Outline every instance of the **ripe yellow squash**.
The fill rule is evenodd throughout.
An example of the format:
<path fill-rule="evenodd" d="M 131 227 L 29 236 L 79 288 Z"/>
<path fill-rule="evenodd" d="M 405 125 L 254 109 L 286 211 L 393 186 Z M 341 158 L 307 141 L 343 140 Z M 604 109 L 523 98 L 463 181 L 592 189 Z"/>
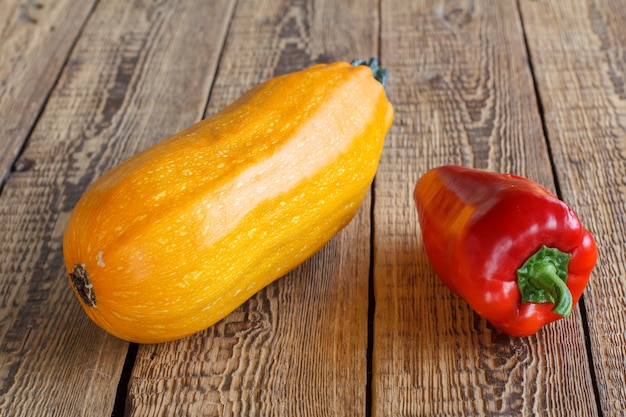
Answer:
<path fill-rule="evenodd" d="M 256 86 L 222 111 L 139 153 L 106 172 L 88 188 L 75 207 L 64 232 L 64 257 L 71 284 L 87 315 L 103 329 L 120 338 L 137 343 L 157 343 L 187 336 L 213 325 L 260 290 L 313 255 L 353 218 L 375 175 L 386 134 L 393 120 L 393 110 L 382 85 L 374 76 L 382 72 L 371 60 L 371 66 L 343 63 L 319 64 L 299 72 L 276 77 Z"/>

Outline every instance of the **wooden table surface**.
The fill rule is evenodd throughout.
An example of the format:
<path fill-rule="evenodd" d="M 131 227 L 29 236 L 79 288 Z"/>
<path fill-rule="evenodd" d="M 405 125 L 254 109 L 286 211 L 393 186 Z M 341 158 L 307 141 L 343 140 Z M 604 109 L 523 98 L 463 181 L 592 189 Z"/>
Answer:
<path fill-rule="evenodd" d="M 519 416 L 626 416 L 626 10 L 622 0 L 280 0 L 140 1 L 0 0 L 0 171 L 0 416 Z M 372 190 L 355 219 L 313 258 L 262 291 L 216 325 L 191 337 L 158 345 L 130 345 L 103 332 L 86 317 L 69 286 L 62 259 L 62 233 L 72 208 L 88 185 L 114 164 L 215 112 L 264 79 L 319 63 L 357 58 L 378 57 L 390 73 L 387 93 L 396 111 Z M 599 260 L 583 297 L 570 318 L 548 326 L 529 338 L 512 338 L 498 332 L 439 282 L 427 262 L 411 195 L 415 182 L 427 169 L 447 163 L 520 174 L 547 186 L 573 207 L 598 241 Z"/>

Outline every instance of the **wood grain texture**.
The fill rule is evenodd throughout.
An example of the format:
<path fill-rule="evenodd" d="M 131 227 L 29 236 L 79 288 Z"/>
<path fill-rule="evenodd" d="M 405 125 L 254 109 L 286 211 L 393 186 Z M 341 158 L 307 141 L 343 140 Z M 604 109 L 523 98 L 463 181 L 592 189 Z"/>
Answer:
<path fill-rule="evenodd" d="M 0 415 L 25 416 L 52 414 L 60 416 L 110 415 L 128 345 L 106 334 L 86 319 L 68 283 L 62 260 L 61 238 L 69 213 L 87 185 L 115 163 L 189 125 L 202 117 L 232 5 L 231 1 L 207 2 L 198 1 L 179 5 L 114 2 L 101 2 L 94 12 L 72 53 L 23 154 L 23 158 L 34 161 L 30 169 L 12 174 L 0 197 L 0 269 L 2 302 L 0 306 Z"/>
<path fill-rule="evenodd" d="M 539 2 L 525 1 L 520 2 L 538 87 L 545 115 L 547 133 L 553 151 L 556 169 L 563 198 L 573 207 L 596 238 L 599 251 L 599 261 L 584 297 L 589 323 L 590 342 L 602 411 L 605 416 L 626 415 L 626 289 L 625 263 L 626 259 L 626 181 L 626 26 L 626 10 L 622 1 L 579 0 L 570 2 L 550 1 Z"/>
<path fill-rule="evenodd" d="M 465 302 L 450 292 L 433 274 L 423 249 L 412 192 L 417 179 L 430 168 L 447 163 L 521 174 L 554 189 L 550 164 L 526 53 L 521 21 L 515 1 L 384 1 L 382 12 L 382 61 L 391 71 L 389 95 L 396 108 L 396 118 L 376 181 L 374 219 L 376 309 L 374 327 L 373 385 L 373 416 L 400 416 L 597 415 L 591 373 L 587 363 L 582 320 L 577 307 L 571 318 L 549 326 L 532 338 L 517 339 L 501 334 L 472 312 Z"/>
<path fill-rule="evenodd" d="M 110 416 L 129 345 L 106 334 L 86 319 L 68 285 L 62 261 L 61 238 L 69 213 L 85 188 L 113 164 L 219 110 L 262 80 L 316 63 L 379 56 L 390 71 L 388 94 L 397 112 L 372 193 L 353 222 L 312 259 L 256 295 L 220 323 L 192 337 L 162 345 L 140 346 L 129 384 L 126 415 L 374 416 L 617 416 L 626 415 L 626 255 L 626 186 L 626 93 L 626 14 L 622 0 L 225 0 L 180 2 L 111 0 L 95 2 L 0 0 L 0 177 L 0 416 Z M 601 257 L 580 306 L 570 318 L 548 326 L 532 338 L 514 339 L 497 332 L 441 284 L 430 268 L 423 249 L 412 192 L 419 175 L 444 162 L 521 174 L 559 191 L 597 238 Z M 368 304 L 368 279 L 373 279 L 375 303 Z M 374 323 L 368 330 L 368 313 L 374 311 Z"/>
<path fill-rule="evenodd" d="M 0 142 L 3 146 L 0 155 L 0 185 L 4 183 L 41 110 L 59 74 L 63 70 L 64 62 L 95 2 L 91 1 L 82 1 L 78 3 L 70 1 L 57 1 L 41 3 L 33 1 L 4 0 L 0 2 L 0 91 L 0 114 L 3 118 L 3 122 L 0 126 Z M 18 170 L 25 164 L 30 163 L 24 159 L 18 166 Z"/>
<path fill-rule="evenodd" d="M 196 335 L 171 343 L 149 346 L 140 346 L 138 358 L 130 383 L 129 396 L 131 415 L 273 416 L 292 415 L 356 415 L 354 410 L 364 413 L 367 324 L 366 320 L 367 300 L 367 274 L 369 254 L 367 245 L 357 247 L 350 244 L 355 236 L 367 241 L 369 236 L 359 236 L 347 229 L 319 253 L 292 273 L 266 288 L 216 325 Z M 357 225 L 359 230 L 367 230 L 367 217 L 359 216 Z"/>
<path fill-rule="evenodd" d="M 129 408 L 131 415 L 276 416 L 346 416 L 365 415 L 367 372 L 367 322 L 370 255 L 370 203 L 366 200 L 354 221 L 316 255 L 291 273 L 270 285 L 218 324 L 199 334 L 173 343 L 156 346 L 140 346 L 137 361 L 129 386 Z M 374 56 L 377 48 L 377 6 L 373 1 L 341 2 L 315 1 L 249 0 L 238 2 L 212 91 L 207 114 L 214 113 L 259 82 L 273 76 L 302 69 L 314 63 Z"/>

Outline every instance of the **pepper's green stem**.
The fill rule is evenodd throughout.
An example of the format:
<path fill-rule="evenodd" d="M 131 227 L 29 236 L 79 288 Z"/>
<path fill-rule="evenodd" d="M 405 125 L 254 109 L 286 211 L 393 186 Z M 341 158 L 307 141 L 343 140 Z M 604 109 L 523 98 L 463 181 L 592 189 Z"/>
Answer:
<path fill-rule="evenodd" d="M 552 311 L 565 317 L 570 315 L 572 307 L 572 299 L 570 291 L 564 282 L 560 279 L 556 273 L 556 267 L 552 264 L 548 262 L 535 266 L 528 278 L 531 285 L 532 285 L 547 292 L 556 301 Z"/>
<path fill-rule="evenodd" d="M 543 246 L 533 255 L 517 270 L 518 284 L 519 289 L 522 296 L 522 303 L 528 302 L 539 303 L 549 302 L 554 304 L 552 311 L 564 317 L 570 316 L 573 305 L 572 296 L 570 291 L 566 284 L 568 269 L 568 265 L 571 255 L 554 248 L 550 248 Z"/>
<path fill-rule="evenodd" d="M 388 70 L 379 66 L 376 58 L 372 58 L 367 61 L 359 59 L 356 59 L 351 62 L 351 65 L 354 66 L 364 65 L 370 67 L 372 70 L 374 78 L 382 84 L 385 89 L 386 87 L 386 82 L 388 75 Z"/>

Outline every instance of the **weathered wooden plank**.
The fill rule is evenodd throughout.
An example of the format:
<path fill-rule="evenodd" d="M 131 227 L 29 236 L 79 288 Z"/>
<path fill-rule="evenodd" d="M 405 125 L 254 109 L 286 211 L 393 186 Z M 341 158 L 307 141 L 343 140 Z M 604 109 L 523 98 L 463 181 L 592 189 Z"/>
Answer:
<path fill-rule="evenodd" d="M 350 410 L 365 411 L 365 379 L 366 369 L 368 244 L 354 245 L 355 238 L 368 242 L 367 229 L 369 217 L 364 214 L 359 215 L 356 223 L 341 234 L 309 261 L 277 283 L 270 285 L 218 324 L 197 335 L 167 344 L 141 346 L 129 388 L 130 415 L 276 416 L 289 415 L 349 415 Z"/>
<path fill-rule="evenodd" d="M 78 3 L 67 0 L 41 3 L 33 1 L 3 0 L 0 4 L 0 81 L 0 112 L 3 122 L 0 126 L 0 184 L 4 183 L 16 158 L 45 103 L 46 99 L 58 76 L 80 30 L 93 7 L 94 1 L 83 1 Z M 23 160 L 21 165 L 29 163 Z"/>
<path fill-rule="evenodd" d="M 544 2 L 521 1 L 521 8 L 537 83 L 545 116 L 547 133 L 553 153 L 560 186 L 564 199 L 574 207 L 595 236 L 599 247 L 599 261 L 584 297 L 589 323 L 590 343 L 602 411 L 605 416 L 626 415 L 626 273 L 623 268 L 626 263 L 626 181 L 626 26 L 626 10 L 622 0 L 581 0 L 566 2 L 553 0 Z"/>
<path fill-rule="evenodd" d="M 587 362 L 582 321 L 578 307 L 570 318 L 547 327 L 535 336 L 521 339 L 504 336 L 473 313 L 464 301 L 454 295 L 433 275 L 423 249 L 412 192 L 418 177 L 433 166 L 450 163 L 521 174 L 553 188 L 554 184 L 526 54 L 522 26 L 515 2 L 498 0 L 464 1 L 389 1 L 382 2 L 382 60 L 391 70 L 389 95 L 396 108 L 396 120 L 384 153 L 375 188 L 374 239 L 376 309 L 374 327 L 373 388 L 373 416 L 444 415 L 486 416 L 505 415 L 597 415 L 591 373 Z"/>
<path fill-rule="evenodd" d="M 61 236 L 70 211 L 87 185 L 115 163 L 202 118 L 234 1 L 222 0 L 209 2 L 200 1 L 179 3 L 101 2 L 96 8 L 73 51 L 22 156 L 34 162 L 29 170 L 14 173 L 6 184 L 0 199 L 0 331 L 0 415 L 13 416 L 49 415 L 76 416 L 110 415 L 128 344 L 104 333 L 85 317 L 68 284 L 62 261 Z"/>
<path fill-rule="evenodd" d="M 296 270 L 266 288 L 218 324 L 199 334 L 173 343 L 156 346 L 141 346 L 129 386 L 130 415 L 279 416 L 341 416 L 365 415 L 367 372 L 367 324 L 370 247 L 369 201 L 366 201 L 354 221 L 316 255 Z M 373 56 L 377 48 L 377 7 L 374 1 L 337 2 L 327 1 L 242 0 L 238 3 L 209 103 L 208 115 L 217 111 L 259 82 L 272 76 L 301 69 L 313 63 Z"/>

